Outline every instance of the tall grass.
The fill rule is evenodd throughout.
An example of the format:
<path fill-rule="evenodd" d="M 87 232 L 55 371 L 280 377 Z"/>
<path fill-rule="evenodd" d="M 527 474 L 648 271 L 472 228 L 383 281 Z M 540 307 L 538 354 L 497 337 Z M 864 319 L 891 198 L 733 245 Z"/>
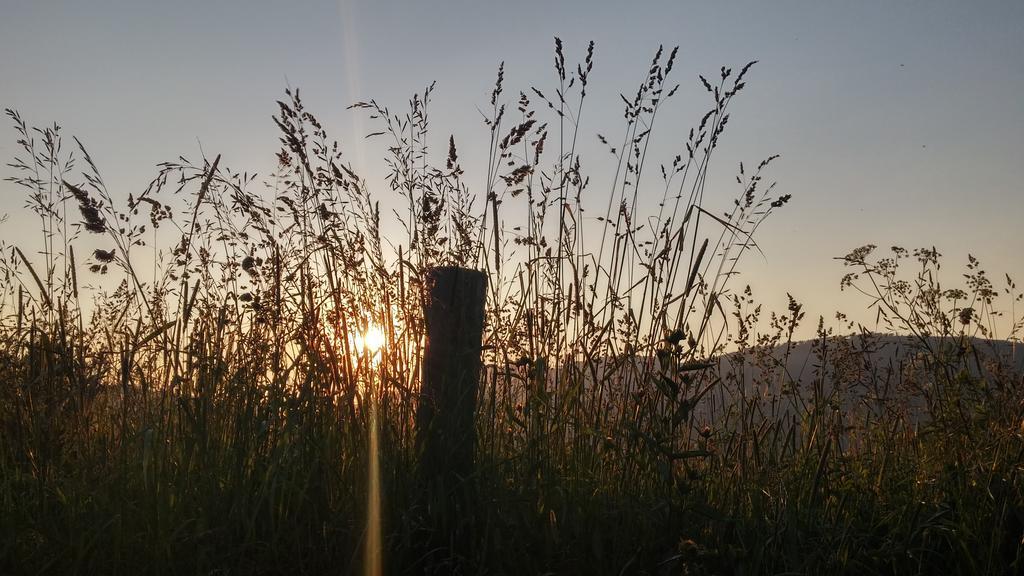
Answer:
<path fill-rule="evenodd" d="M 430 86 L 398 114 L 375 100 L 352 106 L 378 123 L 389 173 L 381 191 L 358 175 L 298 94 L 288 90 L 274 118 L 281 134 L 276 171 L 264 180 L 226 168 L 219 158 L 162 163 L 147 190 L 124 201 L 110 194 L 83 144 L 65 145 L 59 126 L 35 129 L 9 110 L 20 146 L 9 185 L 24 190 L 42 238 L 4 246 L 0 348 L 0 571 L 15 573 L 322 573 L 359 571 L 366 556 L 370 430 L 376 417 L 384 571 L 398 573 L 850 573 L 1020 573 L 1024 402 L 1019 371 L 981 350 L 976 336 L 993 336 L 997 291 L 972 258 L 964 289 L 942 288 L 935 249 L 914 253 L 922 270 L 907 281 L 899 273 L 907 251 L 874 261 L 867 246 L 842 259 L 853 271 L 841 285 L 868 293 L 895 333 L 910 334 L 916 355 L 903 366 L 877 364 L 878 334 L 839 337 L 820 320 L 813 377 L 800 378 L 787 367 L 804 309 L 794 300 L 765 324 L 751 291 L 734 287 L 741 255 L 755 248 L 755 230 L 790 199 L 765 178 L 776 155 L 738 171 L 735 198 L 725 209 L 706 192 L 711 161 L 726 134 L 730 104 L 745 88 L 753 63 L 698 78 L 709 102 L 680 147 L 666 156 L 650 147 L 660 111 L 673 99 L 677 50 L 658 49 L 641 84 L 624 99 L 622 133 L 598 137 L 616 171 L 611 181 L 591 182 L 579 151 L 588 133 L 582 120 L 595 59 L 592 42 L 574 66 L 556 39 L 554 86 L 525 89 L 508 103 L 501 66 L 485 122 L 489 157 L 482 189 L 467 181 L 453 137 L 442 155 L 431 153 Z M 488 272 L 484 361 L 478 404 L 476 472 L 469 501 L 440 533 L 428 510 L 447 495 L 424 494 L 416 476 L 415 407 L 420 382 L 427 269 L 440 265 L 472 266 Z M 354 337 L 372 325 L 382 328 L 387 343 L 377 354 L 356 346 Z M 404 238 L 382 234 L 382 202 L 393 207 Z M 1021 300 L 1007 276 L 1007 299 Z"/>

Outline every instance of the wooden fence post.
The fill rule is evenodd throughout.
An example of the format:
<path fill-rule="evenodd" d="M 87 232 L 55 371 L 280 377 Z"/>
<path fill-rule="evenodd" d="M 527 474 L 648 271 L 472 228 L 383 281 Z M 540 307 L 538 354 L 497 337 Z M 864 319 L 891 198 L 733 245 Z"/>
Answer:
<path fill-rule="evenodd" d="M 481 364 L 481 350 L 485 302 L 486 274 L 480 271 L 456 267 L 438 267 L 429 270 L 427 276 L 428 301 L 424 304 L 427 338 L 423 363 L 422 385 L 417 414 L 417 442 L 419 449 L 419 475 L 426 498 L 423 504 L 434 525 L 435 536 L 447 539 L 454 545 L 465 536 L 458 535 L 469 492 L 466 480 L 474 474 L 475 424 L 476 401 Z"/>

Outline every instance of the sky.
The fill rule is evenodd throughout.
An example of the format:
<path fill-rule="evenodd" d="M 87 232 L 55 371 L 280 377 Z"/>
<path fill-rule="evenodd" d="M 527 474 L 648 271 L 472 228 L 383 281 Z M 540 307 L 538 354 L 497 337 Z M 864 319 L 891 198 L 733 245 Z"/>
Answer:
<path fill-rule="evenodd" d="M 656 144 L 664 162 L 674 157 L 705 105 L 697 76 L 759 60 L 736 102 L 709 185 L 709 208 L 725 208 L 739 192 L 732 178 L 740 161 L 751 165 L 772 154 L 780 154 L 769 175 L 793 200 L 760 228 L 757 240 L 765 256 L 754 253 L 741 265 L 742 278 L 768 308 L 785 310 L 787 292 L 803 303 L 810 319 L 840 310 L 867 322 L 866 299 L 838 291 L 844 268 L 835 258 L 863 244 L 937 247 L 954 282 L 969 253 L 976 255 L 995 279 L 1005 273 L 1024 279 L 1024 2 L 905 1 L 901 2 L 624 2 L 340 1 L 184 0 L 176 2 L 3 0 L 0 22 L 0 107 L 17 109 L 30 124 L 58 123 L 85 142 L 115 197 L 143 191 L 161 161 L 223 154 L 222 162 L 240 171 L 270 172 L 278 145 L 272 115 L 287 86 L 300 88 L 308 109 L 316 113 L 383 198 L 391 198 L 364 135 L 373 128 L 348 104 L 372 98 L 399 110 L 413 93 L 437 80 L 431 114 L 436 150 L 442 150 L 450 132 L 461 145 L 471 193 L 482 194 L 487 133 L 479 110 L 486 109 L 499 62 L 505 61 L 506 94 L 511 104 L 520 88 L 554 86 L 553 37 L 563 38 L 569 61 L 581 60 L 588 40 L 596 41 L 595 64 L 581 134 L 596 179 L 607 173 L 595 135 L 622 133 L 621 94 L 635 92 L 658 45 L 681 47 L 674 77 L 683 87 L 659 125 Z M 25 198 L 9 183 L 0 183 L 0 213 L 19 214 Z M 8 240 L 33 230 L 25 218 L 10 218 L 0 229 Z M 7 125 L 0 133 L 0 155 L 6 164 L 15 152 L 15 132 Z"/>

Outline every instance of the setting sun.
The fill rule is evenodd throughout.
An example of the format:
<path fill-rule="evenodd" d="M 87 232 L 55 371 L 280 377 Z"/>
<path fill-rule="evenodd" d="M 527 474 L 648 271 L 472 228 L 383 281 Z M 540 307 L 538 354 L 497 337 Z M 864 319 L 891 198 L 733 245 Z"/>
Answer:
<path fill-rule="evenodd" d="M 378 326 L 374 324 L 369 324 L 366 330 L 361 334 L 354 336 L 353 341 L 357 353 L 361 354 L 365 351 L 369 352 L 371 355 L 375 355 L 386 343 L 386 337 L 382 329 Z"/>

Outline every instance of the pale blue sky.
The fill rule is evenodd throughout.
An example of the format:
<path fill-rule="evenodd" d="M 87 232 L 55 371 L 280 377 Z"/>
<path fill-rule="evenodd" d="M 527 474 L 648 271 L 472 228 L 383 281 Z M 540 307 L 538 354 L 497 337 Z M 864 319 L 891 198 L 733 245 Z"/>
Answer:
<path fill-rule="evenodd" d="M 300 87 L 309 108 L 319 115 L 356 162 L 366 127 L 346 105 L 372 97 L 399 109 L 413 92 L 438 80 L 432 119 L 439 150 L 451 131 L 461 145 L 472 191 L 480 194 L 484 170 L 472 162 L 487 140 L 477 109 L 486 107 L 498 62 L 504 59 L 509 100 L 521 88 L 552 85 L 552 36 L 563 38 L 569 59 L 581 58 L 588 39 L 597 42 L 595 71 L 582 133 L 595 180 L 603 175 L 595 133 L 618 134 L 621 126 L 620 92 L 633 92 L 658 44 L 681 46 L 675 76 L 684 86 L 672 112 L 659 119 L 661 160 L 670 160 L 703 105 L 697 74 L 760 59 L 738 101 L 708 190 L 723 208 L 737 192 L 730 177 L 739 161 L 755 163 L 769 154 L 782 154 L 771 174 L 794 200 L 764 226 L 758 239 L 769 260 L 753 255 L 742 268 L 763 302 L 783 309 L 786 290 L 807 304 L 809 317 L 859 309 L 866 302 L 838 293 L 843 268 L 831 258 L 864 243 L 938 246 L 952 274 L 971 250 L 993 274 L 1004 271 L 1024 279 L 1024 2 L 478 2 L 92 1 L 3 0 L 0 16 L 0 107 L 18 108 L 30 123 L 58 122 L 86 143 L 115 194 L 142 191 L 161 160 L 217 153 L 234 169 L 267 172 L 278 144 L 271 117 L 286 85 Z M 1 212 L 16 213 L 24 201 L 4 182 Z M 14 152 L 14 132 L 5 126 L 0 139 L 0 154 L 6 163 Z M 8 239 L 20 224 L 13 220 L 0 231 Z M 377 192 L 388 194 L 378 175 Z"/>

